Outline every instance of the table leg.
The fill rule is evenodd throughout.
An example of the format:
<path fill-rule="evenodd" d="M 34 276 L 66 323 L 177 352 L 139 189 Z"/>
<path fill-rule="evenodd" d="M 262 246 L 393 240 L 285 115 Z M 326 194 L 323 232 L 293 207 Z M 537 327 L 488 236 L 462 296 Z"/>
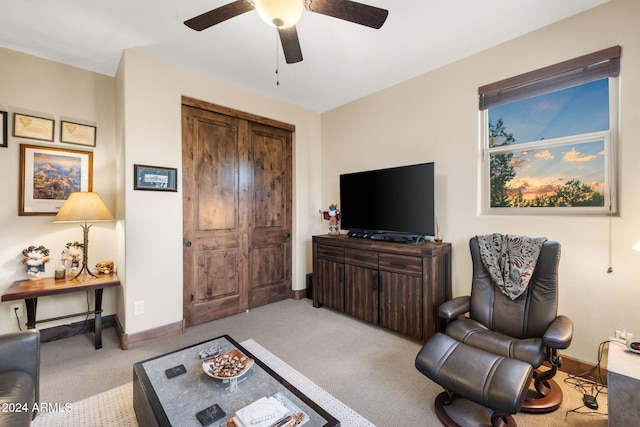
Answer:
<path fill-rule="evenodd" d="M 95 289 L 95 305 L 94 312 L 95 310 L 94 319 L 94 337 L 95 349 L 99 349 L 102 348 L 102 330 L 101 317 L 102 309 L 101 309 L 103 289 L 101 288 L 99 289 Z"/>
<path fill-rule="evenodd" d="M 35 329 L 36 321 L 37 298 L 25 298 L 25 302 L 27 313 L 27 322 L 26 324 L 28 329 Z"/>

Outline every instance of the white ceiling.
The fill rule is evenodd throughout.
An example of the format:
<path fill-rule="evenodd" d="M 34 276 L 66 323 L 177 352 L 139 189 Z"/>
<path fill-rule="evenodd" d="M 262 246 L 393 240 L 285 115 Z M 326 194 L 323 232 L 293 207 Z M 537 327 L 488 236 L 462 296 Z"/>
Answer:
<path fill-rule="evenodd" d="M 186 28 L 183 21 L 234 0 L 0 0 L 0 46 L 113 76 L 123 50 L 129 49 L 176 64 L 314 111 L 323 112 L 411 78 L 606 2 L 609 0 L 360 0 L 358 1 L 389 10 L 389 17 L 381 29 L 377 30 L 306 11 L 297 25 L 304 60 L 296 64 L 286 64 L 274 29 L 263 23 L 254 10 L 200 32 Z M 278 65 L 280 85 L 276 85 L 275 69 Z"/>

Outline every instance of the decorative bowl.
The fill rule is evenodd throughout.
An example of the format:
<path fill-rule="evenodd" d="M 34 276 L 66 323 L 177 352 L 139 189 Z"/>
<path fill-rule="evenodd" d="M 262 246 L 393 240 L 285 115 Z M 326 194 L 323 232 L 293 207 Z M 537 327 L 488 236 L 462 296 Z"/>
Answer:
<path fill-rule="evenodd" d="M 245 374 L 254 364 L 254 360 L 244 355 L 243 353 L 236 349 L 233 349 L 214 357 L 203 361 L 202 364 L 203 369 L 206 374 L 214 378 L 222 380 L 228 380 L 238 378 Z"/>

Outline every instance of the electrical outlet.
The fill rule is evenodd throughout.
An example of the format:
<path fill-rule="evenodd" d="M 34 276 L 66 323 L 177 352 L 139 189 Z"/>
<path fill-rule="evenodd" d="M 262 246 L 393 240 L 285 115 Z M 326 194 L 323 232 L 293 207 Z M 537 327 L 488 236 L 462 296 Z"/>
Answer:
<path fill-rule="evenodd" d="M 20 304 L 14 304 L 10 306 L 10 317 L 11 319 L 15 319 L 17 314 L 17 317 L 23 317 L 23 312 L 22 305 Z"/>
<path fill-rule="evenodd" d="M 144 313 L 144 301 L 138 301 L 134 302 L 134 315 L 140 315 Z"/>
<path fill-rule="evenodd" d="M 621 329 L 623 330 L 615 330 L 615 339 L 626 340 L 634 337 L 633 333 L 628 332 L 626 329 Z"/>

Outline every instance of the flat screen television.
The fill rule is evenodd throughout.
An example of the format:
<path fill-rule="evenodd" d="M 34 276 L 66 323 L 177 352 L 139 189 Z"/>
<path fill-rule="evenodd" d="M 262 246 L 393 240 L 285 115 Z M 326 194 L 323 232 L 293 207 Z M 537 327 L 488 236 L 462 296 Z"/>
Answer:
<path fill-rule="evenodd" d="M 434 162 L 412 165 L 344 174 L 340 175 L 340 219 L 342 229 L 358 232 L 364 231 L 366 235 L 361 237 L 368 237 L 372 234 L 395 233 L 425 236 L 435 236 L 434 184 Z"/>

